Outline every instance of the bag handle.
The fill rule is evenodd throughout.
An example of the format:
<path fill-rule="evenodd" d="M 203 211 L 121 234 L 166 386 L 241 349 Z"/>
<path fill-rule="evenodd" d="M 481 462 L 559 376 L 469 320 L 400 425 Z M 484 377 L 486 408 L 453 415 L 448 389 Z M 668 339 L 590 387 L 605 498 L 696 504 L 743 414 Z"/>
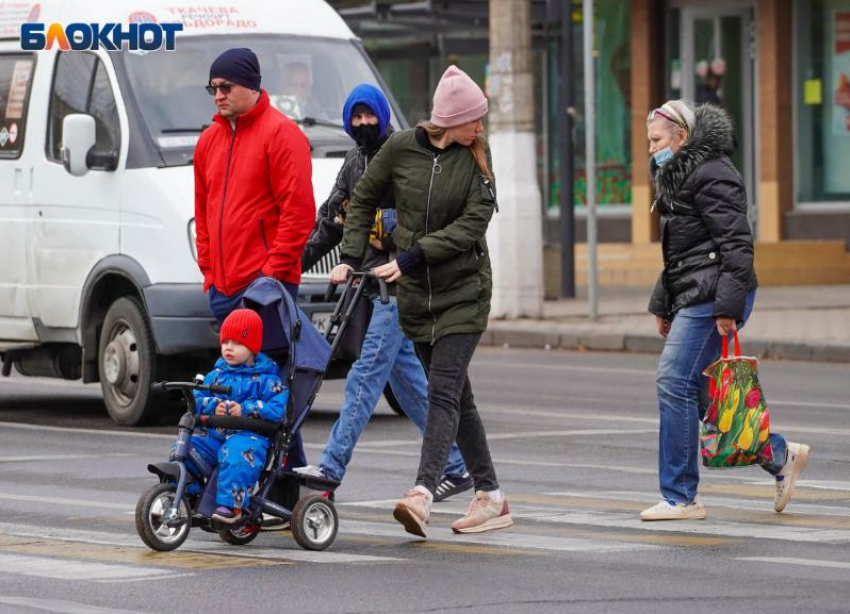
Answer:
<path fill-rule="evenodd" d="M 741 357 L 741 352 L 739 340 L 737 330 L 733 331 L 734 341 L 734 357 Z M 729 335 L 722 336 L 722 359 L 728 359 L 728 355 Z"/>

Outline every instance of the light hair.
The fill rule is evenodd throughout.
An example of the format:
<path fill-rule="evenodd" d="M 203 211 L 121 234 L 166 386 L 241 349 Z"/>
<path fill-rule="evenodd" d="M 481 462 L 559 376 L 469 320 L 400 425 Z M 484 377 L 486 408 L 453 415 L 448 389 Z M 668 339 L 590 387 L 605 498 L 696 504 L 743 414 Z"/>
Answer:
<path fill-rule="evenodd" d="M 486 140 L 482 135 L 478 135 L 472 145 L 468 147 L 472 156 L 479 168 L 482 174 L 489 180 L 493 179 L 492 173 L 487 163 L 486 148 Z M 421 121 L 416 126 L 423 128 L 429 136 L 434 140 L 439 140 L 444 137 L 448 129 L 434 124 L 429 121 Z"/>
<path fill-rule="evenodd" d="M 684 132 L 686 141 L 693 132 L 696 122 L 695 112 L 692 103 L 680 99 L 678 100 L 671 100 L 666 102 L 655 110 L 651 111 L 647 118 L 647 125 L 659 121 L 662 123 L 663 129 L 675 137 Z"/>

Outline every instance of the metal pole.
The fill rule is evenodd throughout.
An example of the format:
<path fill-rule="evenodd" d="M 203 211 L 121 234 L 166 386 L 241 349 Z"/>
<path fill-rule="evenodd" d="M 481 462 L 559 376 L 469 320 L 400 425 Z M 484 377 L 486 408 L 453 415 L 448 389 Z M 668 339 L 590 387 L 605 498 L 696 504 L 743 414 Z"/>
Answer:
<path fill-rule="evenodd" d="M 595 320 L 598 314 L 597 301 L 597 261 L 596 257 L 597 237 L 596 214 L 596 168 L 595 159 L 596 155 L 595 138 L 595 90 L 594 23 L 593 0 L 583 0 L 583 40 L 584 62 L 585 112 L 586 167 L 587 233 L 588 285 L 589 318 Z"/>
<path fill-rule="evenodd" d="M 559 166 L 558 170 L 561 247 L 561 297 L 575 298 L 575 225 L 573 191 L 574 169 L 573 130 L 574 103 L 573 90 L 573 37 L 572 0 L 552 0 L 556 13 L 552 16 L 553 20 L 561 24 L 557 51 L 559 74 L 558 100 L 556 122 L 558 138 L 558 152 Z"/>

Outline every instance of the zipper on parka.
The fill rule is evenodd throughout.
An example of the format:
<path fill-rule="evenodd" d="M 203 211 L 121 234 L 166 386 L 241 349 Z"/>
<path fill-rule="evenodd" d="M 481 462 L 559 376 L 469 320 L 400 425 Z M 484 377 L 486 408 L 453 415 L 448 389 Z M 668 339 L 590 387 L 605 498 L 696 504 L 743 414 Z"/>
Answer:
<path fill-rule="evenodd" d="M 429 222 L 431 199 L 433 185 L 435 175 L 440 174 L 442 167 L 438 164 L 439 154 L 435 154 L 433 160 L 427 199 L 426 214 L 426 224 L 425 235 L 427 236 L 429 232 Z M 426 274 L 428 286 L 428 308 L 433 320 L 432 326 L 431 345 L 433 346 L 435 342 L 435 332 L 437 321 L 436 316 L 432 310 L 432 288 L 430 276 L 430 268 L 426 258 Z"/>
<path fill-rule="evenodd" d="M 221 202 L 219 224 L 219 236 L 220 258 L 222 275 L 225 275 L 225 271 L 223 231 L 224 210 L 229 179 L 229 172 L 236 133 L 236 123 L 232 123 L 231 139 L 228 154 L 222 200 Z"/>

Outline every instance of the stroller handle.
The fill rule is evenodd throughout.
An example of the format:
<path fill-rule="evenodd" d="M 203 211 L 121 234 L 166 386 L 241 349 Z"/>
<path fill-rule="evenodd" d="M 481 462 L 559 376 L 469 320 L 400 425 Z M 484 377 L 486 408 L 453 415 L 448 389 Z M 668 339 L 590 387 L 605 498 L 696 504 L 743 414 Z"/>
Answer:
<path fill-rule="evenodd" d="M 275 436 L 280 429 L 280 424 L 278 423 L 258 418 L 230 416 L 208 415 L 204 415 L 200 417 L 200 424 L 215 428 L 224 428 L 232 430 L 244 430 L 251 431 L 263 436 L 270 437 Z"/>
<path fill-rule="evenodd" d="M 195 390 L 207 391 L 215 394 L 230 395 L 232 391 L 231 387 L 218 385 L 205 385 L 199 382 L 156 382 L 151 387 L 152 393 L 161 393 L 165 391 L 176 390 L 186 391 Z"/>
<path fill-rule="evenodd" d="M 369 279 L 373 279 L 378 282 L 379 290 L 379 296 L 382 304 L 387 304 L 389 301 L 389 293 L 386 281 L 376 276 L 370 271 L 354 271 L 350 273 L 349 279 L 363 278 L 364 280 Z M 333 282 L 329 282 L 328 287 L 325 294 L 325 298 L 324 302 L 331 302 L 334 296 L 336 290 L 336 286 Z"/>

